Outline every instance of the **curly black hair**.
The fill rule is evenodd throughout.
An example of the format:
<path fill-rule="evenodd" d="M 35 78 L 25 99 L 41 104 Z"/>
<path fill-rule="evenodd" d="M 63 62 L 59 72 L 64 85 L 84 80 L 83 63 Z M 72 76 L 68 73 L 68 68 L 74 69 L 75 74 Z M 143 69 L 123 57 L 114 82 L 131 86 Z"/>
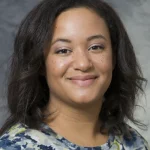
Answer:
<path fill-rule="evenodd" d="M 146 80 L 143 76 L 139 65 L 136 58 L 134 50 L 125 28 L 120 18 L 113 8 L 107 3 L 101 0 L 43 0 L 33 9 L 31 11 L 22 22 L 16 37 L 14 44 L 14 51 L 12 57 L 10 68 L 10 73 L 8 81 L 8 105 L 10 112 L 10 117 L 7 119 L 0 132 L 1 134 L 16 123 L 20 122 L 27 125 L 31 128 L 38 129 L 40 124 L 45 118 L 43 111 L 47 106 L 49 99 L 49 89 L 44 75 L 45 71 L 44 50 L 49 47 L 53 34 L 54 23 L 59 14 L 67 10 L 72 8 L 85 7 L 93 10 L 102 18 L 103 18 L 109 30 L 115 63 L 115 67 L 114 69 L 111 83 L 105 94 L 105 100 L 100 111 L 99 118 L 102 122 L 100 127 L 101 133 L 105 134 L 103 129 L 108 129 L 109 133 L 117 135 L 128 133 L 126 121 L 129 120 L 139 126 L 145 126 L 140 121 L 136 120 L 133 114 L 135 106 L 137 105 L 137 97 L 139 92 L 144 93 L 143 84 Z"/>

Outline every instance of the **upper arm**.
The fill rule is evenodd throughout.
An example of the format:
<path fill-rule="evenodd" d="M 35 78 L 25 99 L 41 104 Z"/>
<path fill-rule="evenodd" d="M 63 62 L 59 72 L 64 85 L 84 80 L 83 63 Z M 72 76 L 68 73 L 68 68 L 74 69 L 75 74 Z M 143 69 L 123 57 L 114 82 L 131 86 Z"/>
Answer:
<path fill-rule="evenodd" d="M 128 148 L 129 144 L 132 148 L 136 149 L 145 150 L 150 150 L 149 144 L 148 143 L 144 137 L 136 130 L 129 126 L 129 130 L 131 135 L 131 139 L 129 140 L 126 139 L 125 142 Z"/>
<path fill-rule="evenodd" d="M 145 150 L 150 150 L 150 147 L 148 142 L 144 139 Z"/>
<path fill-rule="evenodd" d="M 23 133 L 12 135 L 14 134 L 5 133 L 0 139 L 0 150 L 25 150 L 30 149 L 30 150 L 39 148 L 37 146 L 37 142 L 33 140 L 32 139 L 30 136 L 25 135 L 24 131 Z"/>

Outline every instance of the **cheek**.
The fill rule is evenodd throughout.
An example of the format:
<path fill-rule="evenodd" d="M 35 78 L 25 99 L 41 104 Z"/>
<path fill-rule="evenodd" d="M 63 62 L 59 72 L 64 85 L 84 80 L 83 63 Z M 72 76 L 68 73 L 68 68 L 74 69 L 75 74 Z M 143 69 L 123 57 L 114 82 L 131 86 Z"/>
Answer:
<path fill-rule="evenodd" d="M 94 59 L 96 64 L 101 72 L 103 73 L 108 72 L 112 72 L 113 69 L 112 56 L 111 54 L 102 54 L 101 56 L 96 59 Z"/>
<path fill-rule="evenodd" d="M 56 57 L 50 57 L 47 59 L 46 66 L 47 75 L 52 76 L 53 75 L 57 77 L 58 76 L 60 76 L 64 74 L 67 69 L 68 64 L 69 62 L 67 60 L 63 59 L 59 59 Z"/>

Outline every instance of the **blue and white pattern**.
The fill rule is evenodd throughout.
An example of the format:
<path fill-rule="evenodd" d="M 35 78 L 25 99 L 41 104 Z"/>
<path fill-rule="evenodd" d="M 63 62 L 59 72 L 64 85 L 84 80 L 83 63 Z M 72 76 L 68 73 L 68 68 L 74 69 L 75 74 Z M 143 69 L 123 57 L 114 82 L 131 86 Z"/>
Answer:
<path fill-rule="evenodd" d="M 130 134 L 131 132 L 132 137 L 130 140 L 124 136 L 114 136 L 110 135 L 107 143 L 104 144 L 96 147 L 82 147 L 72 143 L 52 130 L 49 126 L 43 123 L 41 126 L 41 130 L 38 130 L 30 129 L 26 126 L 19 123 L 12 127 L 0 137 L 0 150 L 150 150 L 150 149 L 147 142 L 146 141 L 137 131 L 130 127 L 129 128 Z"/>

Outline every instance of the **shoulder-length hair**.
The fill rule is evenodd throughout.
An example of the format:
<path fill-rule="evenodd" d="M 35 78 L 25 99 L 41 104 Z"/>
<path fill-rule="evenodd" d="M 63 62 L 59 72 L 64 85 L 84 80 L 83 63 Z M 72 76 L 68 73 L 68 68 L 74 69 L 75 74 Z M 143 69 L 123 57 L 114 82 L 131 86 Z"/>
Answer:
<path fill-rule="evenodd" d="M 140 91 L 143 92 L 143 81 L 147 81 L 143 77 L 135 55 L 134 50 L 126 31 L 118 15 L 109 4 L 101 0 L 44 0 L 34 8 L 26 17 L 23 21 L 16 36 L 10 69 L 10 73 L 8 85 L 8 106 L 11 114 L 2 128 L 1 134 L 14 124 L 19 122 L 28 125 L 30 128 L 39 129 L 39 125 L 45 118 L 43 111 L 48 104 L 50 92 L 44 75 L 45 73 L 44 50 L 48 48 L 50 45 L 53 34 L 54 23 L 58 15 L 64 11 L 72 8 L 85 7 L 94 10 L 105 21 L 110 33 L 112 47 L 115 64 L 115 68 L 113 71 L 113 75 L 111 83 L 105 94 L 105 100 L 100 111 L 99 118 L 102 122 L 100 128 L 102 133 L 104 133 L 104 129 L 108 129 L 109 133 L 117 135 L 122 134 L 127 134 L 127 126 L 126 121 L 129 120 L 135 124 L 140 126 L 142 123 L 135 119 L 133 114 L 136 103 L 136 99 Z"/>

